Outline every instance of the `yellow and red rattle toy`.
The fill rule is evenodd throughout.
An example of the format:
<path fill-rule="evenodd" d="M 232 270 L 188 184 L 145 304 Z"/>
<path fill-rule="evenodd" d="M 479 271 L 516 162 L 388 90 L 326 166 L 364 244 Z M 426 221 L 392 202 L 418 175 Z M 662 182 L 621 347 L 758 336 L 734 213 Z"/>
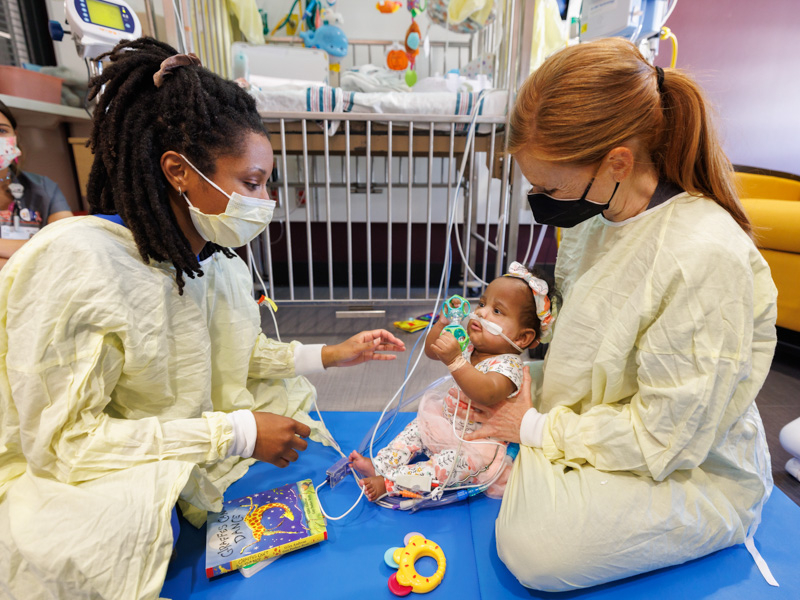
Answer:
<path fill-rule="evenodd" d="M 398 596 L 405 596 L 412 592 L 419 593 L 427 593 L 433 590 L 441 583 L 446 567 L 446 560 L 443 550 L 434 542 L 417 533 L 409 533 L 405 539 L 406 547 L 389 548 L 384 557 L 385 561 L 391 568 L 397 568 L 397 573 L 393 573 L 389 578 L 388 585 L 391 592 Z M 437 570 L 431 576 L 423 576 L 416 572 L 415 565 L 416 561 L 423 556 L 432 557 L 437 563 Z"/>

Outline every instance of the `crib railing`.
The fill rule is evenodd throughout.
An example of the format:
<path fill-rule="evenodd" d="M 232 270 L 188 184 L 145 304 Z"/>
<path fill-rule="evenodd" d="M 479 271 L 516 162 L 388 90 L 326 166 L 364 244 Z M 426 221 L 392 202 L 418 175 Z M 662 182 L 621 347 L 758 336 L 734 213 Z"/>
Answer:
<path fill-rule="evenodd" d="M 505 0 L 497 3 L 497 19 L 473 35 L 449 34 L 447 40 L 430 41 L 430 52 L 418 58 L 419 77 L 437 74 L 445 75 L 451 69 L 462 67 L 477 57 L 488 57 L 492 64 L 494 88 L 505 89 L 516 82 L 517 58 L 522 57 L 520 64 L 526 69 L 524 56 L 530 57 L 530 30 L 526 34 L 523 24 L 533 22 L 533 7 L 535 0 Z M 162 0 L 165 28 L 162 39 L 182 51 L 196 53 L 207 68 L 228 79 L 232 76 L 231 44 L 235 41 L 231 34 L 231 21 L 225 0 Z M 345 68 L 369 62 L 375 64 L 383 64 L 383 56 L 393 41 L 385 40 L 351 39 L 350 51 L 341 66 Z M 268 37 L 267 43 L 302 44 L 300 38 Z M 145 0 L 151 30 L 155 28 L 152 0 Z"/>
<path fill-rule="evenodd" d="M 275 152 L 275 168 L 270 187 L 279 203 L 272 225 L 252 244 L 253 276 L 277 302 L 377 303 L 395 301 L 428 301 L 436 296 L 441 270 L 449 272 L 448 287 L 466 294 L 501 272 L 507 261 L 517 255 L 520 208 L 524 205 L 525 181 L 506 153 L 507 117 L 477 117 L 480 133 L 467 154 L 467 166 L 460 191 L 456 195 L 458 167 L 466 149 L 464 129 L 471 117 L 337 113 L 287 113 L 269 115 L 268 123 Z M 462 67 L 476 57 L 492 54 L 494 88 L 515 90 L 529 72 L 534 0 L 500 0 L 497 21 L 474 35 L 432 42 L 430 53 L 417 59 L 421 77 Z M 195 51 L 206 66 L 225 77 L 231 77 L 230 20 L 223 0 L 164 0 L 165 40 L 183 51 Z M 368 62 L 379 63 L 392 41 L 351 39 L 351 53 L 342 67 Z M 454 234 L 458 234 L 463 250 L 453 241 L 449 253 L 445 244 L 448 218 L 456 201 Z M 340 123 L 339 132 L 331 137 L 323 133 L 334 120 Z M 510 114 L 514 94 L 509 92 L 507 109 Z"/>
<path fill-rule="evenodd" d="M 430 300 L 436 298 L 443 268 L 449 271 L 448 287 L 466 294 L 503 271 L 507 249 L 507 219 L 510 197 L 508 161 L 502 161 L 504 117 L 477 116 L 478 133 L 473 144 L 467 147 L 467 134 L 459 130 L 470 123 L 470 117 L 391 115 L 353 114 L 321 113 L 299 119 L 297 113 L 273 113 L 267 121 L 275 154 L 275 169 L 269 185 L 278 204 L 272 224 L 252 246 L 255 282 L 263 281 L 268 295 L 279 302 L 365 302 Z M 340 121 L 339 130 L 333 137 L 324 134 L 333 120 Z M 446 244 L 447 226 L 452 219 L 454 229 L 449 252 Z M 464 159 L 464 179 L 459 187 L 458 172 Z"/>

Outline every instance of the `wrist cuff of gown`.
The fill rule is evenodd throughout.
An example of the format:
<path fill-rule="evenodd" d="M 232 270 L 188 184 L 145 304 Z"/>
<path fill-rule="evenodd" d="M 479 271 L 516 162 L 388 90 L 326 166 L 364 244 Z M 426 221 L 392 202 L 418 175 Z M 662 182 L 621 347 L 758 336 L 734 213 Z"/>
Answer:
<path fill-rule="evenodd" d="M 228 452 L 228 456 L 236 455 L 245 458 L 251 457 L 254 451 L 257 435 L 257 428 L 255 418 L 252 412 L 248 410 L 239 410 L 225 414 L 233 429 L 234 439 Z"/>
<path fill-rule="evenodd" d="M 520 426 L 520 440 L 521 444 L 532 447 L 541 448 L 543 444 L 543 434 L 546 418 L 546 414 L 541 414 L 535 408 L 531 408 L 525 413 Z"/>
<path fill-rule="evenodd" d="M 297 344 L 294 350 L 295 372 L 296 376 L 306 375 L 315 373 L 324 372 L 325 370 L 322 360 L 321 352 L 324 344 Z"/>

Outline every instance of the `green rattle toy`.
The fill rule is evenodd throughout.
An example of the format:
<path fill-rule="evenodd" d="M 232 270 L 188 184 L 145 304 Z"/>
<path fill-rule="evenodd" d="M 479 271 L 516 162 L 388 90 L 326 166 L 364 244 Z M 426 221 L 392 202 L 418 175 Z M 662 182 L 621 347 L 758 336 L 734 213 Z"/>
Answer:
<path fill-rule="evenodd" d="M 444 302 L 442 307 L 442 311 L 445 316 L 451 323 L 444 328 L 442 332 L 450 332 L 458 342 L 462 352 L 465 351 L 469 343 L 469 336 L 461 323 L 470 313 L 470 304 L 468 300 L 458 295 L 453 295 Z"/>

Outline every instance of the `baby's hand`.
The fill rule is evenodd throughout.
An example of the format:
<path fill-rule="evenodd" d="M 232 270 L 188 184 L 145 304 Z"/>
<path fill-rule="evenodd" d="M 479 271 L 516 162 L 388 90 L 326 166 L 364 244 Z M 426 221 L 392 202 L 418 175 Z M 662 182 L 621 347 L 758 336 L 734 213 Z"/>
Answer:
<path fill-rule="evenodd" d="M 461 355 L 461 349 L 459 344 L 455 337 L 448 331 L 444 331 L 431 346 L 431 349 L 440 361 L 447 365 L 451 364 L 455 360 Z"/>

